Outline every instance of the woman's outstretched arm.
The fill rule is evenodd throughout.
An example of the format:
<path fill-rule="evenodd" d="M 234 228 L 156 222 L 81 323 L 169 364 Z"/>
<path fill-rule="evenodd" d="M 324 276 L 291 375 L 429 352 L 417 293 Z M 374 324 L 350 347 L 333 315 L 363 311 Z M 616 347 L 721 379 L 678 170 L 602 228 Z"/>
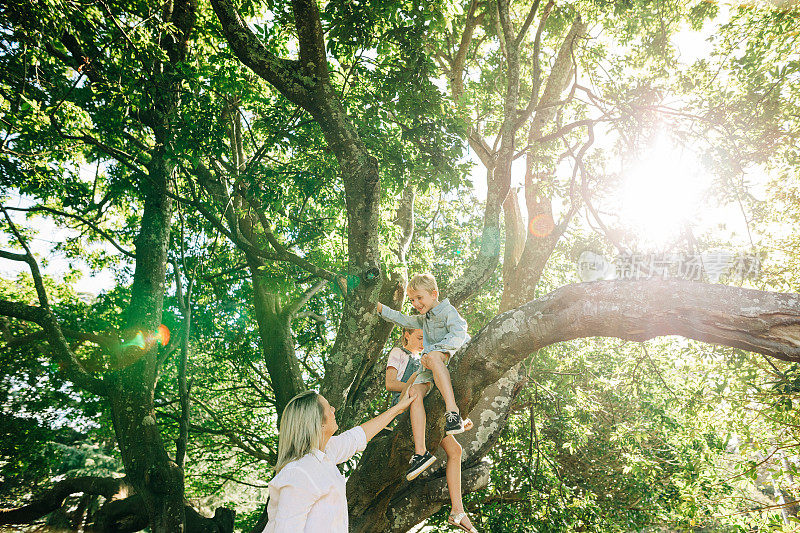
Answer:
<path fill-rule="evenodd" d="M 393 419 L 404 411 L 409 407 L 415 396 L 410 396 L 407 390 L 403 393 L 402 391 L 398 403 L 382 413 L 362 424 L 361 427 L 366 435 L 367 441 L 371 440 L 374 436 L 389 424 Z"/>

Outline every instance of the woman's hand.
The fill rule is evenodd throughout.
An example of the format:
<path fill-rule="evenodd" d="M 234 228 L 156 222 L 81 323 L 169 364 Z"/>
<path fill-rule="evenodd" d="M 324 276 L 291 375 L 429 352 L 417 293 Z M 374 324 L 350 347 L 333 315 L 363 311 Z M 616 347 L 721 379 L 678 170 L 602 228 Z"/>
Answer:
<path fill-rule="evenodd" d="M 399 408 L 400 412 L 404 412 L 409 407 L 416 397 L 416 393 L 412 394 L 407 391 L 403 396 L 402 393 L 395 407 Z"/>
<path fill-rule="evenodd" d="M 405 385 L 404 389 L 400 393 L 396 406 L 400 406 L 400 413 L 406 410 L 414 400 L 418 393 L 414 390 L 412 394 L 412 387 L 419 372 L 414 372 Z"/>
<path fill-rule="evenodd" d="M 361 426 L 366 436 L 368 442 L 397 416 L 409 407 L 416 397 L 416 393 L 410 394 L 406 391 L 405 393 L 401 393 L 398 403 L 392 407 L 375 417 L 361 424 Z"/>

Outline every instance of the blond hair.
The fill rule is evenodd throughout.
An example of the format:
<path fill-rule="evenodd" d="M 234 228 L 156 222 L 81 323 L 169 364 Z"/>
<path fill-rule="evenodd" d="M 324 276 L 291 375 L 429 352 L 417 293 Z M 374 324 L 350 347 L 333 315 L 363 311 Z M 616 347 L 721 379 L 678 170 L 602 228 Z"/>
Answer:
<path fill-rule="evenodd" d="M 279 431 L 278 456 L 274 470 L 276 474 L 289 463 L 304 456 L 314 449 L 318 449 L 322 438 L 322 427 L 324 420 L 324 411 L 317 392 L 309 390 L 297 395 L 288 402 L 282 414 Z"/>
<path fill-rule="evenodd" d="M 438 286 L 436 280 L 432 274 L 428 273 L 423 273 L 414 275 L 409 282 L 408 287 L 414 290 L 427 290 L 428 292 L 437 291 L 438 294 Z"/>

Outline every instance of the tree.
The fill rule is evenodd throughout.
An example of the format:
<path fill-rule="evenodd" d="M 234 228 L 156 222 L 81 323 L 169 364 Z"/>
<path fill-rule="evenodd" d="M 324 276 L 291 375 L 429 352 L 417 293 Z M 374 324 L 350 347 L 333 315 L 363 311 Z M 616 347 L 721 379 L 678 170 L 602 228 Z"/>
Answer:
<path fill-rule="evenodd" d="M 451 364 L 459 407 L 479 423 L 466 453 L 465 488 L 470 491 L 486 485 L 490 467 L 480 460 L 497 442 L 524 384 L 520 364 L 536 351 L 561 341 L 596 336 L 641 340 L 673 334 L 795 362 L 799 301 L 794 295 L 683 281 L 624 281 L 566 285 L 541 298 L 541 277 L 570 221 L 583 203 L 601 225 L 588 189 L 602 185 L 590 151 L 596 124 L 611 122 L 621 135 L 637 133 L 649 116 L 629 111 L 649 98 L 648 88 L 623 95 L 615 104 L 577 81 L 601 50 L 586 43 L 589 23 L 603 19 L 601 8 L 469 1 L 457 18 L 458 6 L 392 2 L 356 8 L 348 2 L 329 2 L 322 13 L 314 0 L 277 3 L 254 32 L 242 14 L 261 14 L 261 6 L 213 0 L 213 14 L 203 5 L 92 7 L 65 27 L 34 6 L 3 11 L 12 46 L 3 56 L 10 68 L 3 95 L 13 119 L 2 165 L 6 185 L 38 198 L 30 212 L 45 212 L 110 242 L 134 263 L 130 299 L 117 331 L 104 335 L 67 329 L 70 312 L 54 312 L 24 233 L 9 225 L 25 253 L 3 252 L 4 258 L 29 263 L 36 282 L 38 305 L 17 297 L 0 302 L 2 315 L 39 324 L 71 382 L 107 400 L 132 497 L 105 505 L 97 519 L 159 530 L 232 528 L 230 513 L 219 509 L 215 519 L 203 519 L 184 504 L 184 473 L 204 467 L 192 455 L 208 447 L 208 464 L 222 457 L 218 448 L 234 446 L 253 460 L 244 468 L 264 472 L 274 456 L 275 417 L 298 390 L 315 384 L 336 408 L 341 427 L 353 426 L 373 410 L 380 390 L 381 356 L 392 329 L 374 314 L 375 301 L 401 306 L 407 262 L 424 263 L 426 248 L 412 246 L 423 258 L 409 257 L 409 242 L 427 228 L 414 214 L 414 203 L 431 203 L 429 192 L 459 183 L 458 171 L 445 171 L 461 155 L 454 134 L 462 132 L 486 169 L 488 190 L 484 213 L 454 209 L 466 228 L 481 235 L 473 257 L 446 260 L 446 296 L 465 307 L 496 274 L 503 242 L 503 294 L 499 309 Z M 402 481 L 410 444 L 407 418 L 394 433 L 374 440 L 350 474 L 347 491 L 354 531 L 404 531 L 436 512 L 446 497 L 442 476 L 434 474 L 409 485 Z M 57 486 L 30 505 L 4 515 L 6 521 L 27 521 L 59 506 L 68 491 L 110 495 L 120 482 L 78 479 Z M 635 17 L 620 24 L 627 40 L 642 33 L 665 37 L 684 11 L 667 27 L 631 5 Z M 526 231 L 512 179 L 513 159 L 525 157 L 524 195 L 529 218 L 544 220 L 543 233 Z M 123 347 L 171 319 L 181 331 L 168 346 Z M 73 141 L 89 162 L 113 161 L 90 188 L 71 166 L 81 161 L 70 152 Z M 444 406 L 436 392 L 427 399 L 429 444 L 440 441 Z M 452 109 L 433 83 L 437 72 L 428 50 L 448 77 Z M 555 166 L 565 157 L 574 163 L 570 181 L 557 184 Z M 556 191 L 567 206 L 557 225 L 552 218 Z M 489 56 L 479 81 L 467 71 Z M 93 356 L 105 372 L 101 380 L 85 361 Z M 165 288 L 170 263 L 175 277 L 174 296 Z M 72 347 L 66 338 L 92 341 L 92 346 Z M 41 71 L 52 85 L 34 83 Z M 133 200 L 142 218 L 124 204 Z M 175 452 L 163 442 L 175 436 Z M 314 329 L 326 319 L 327 333 Z M 181 346 L 177 364 L 169 358 Z"/>
<path fill-rule="evenodd" d="M 288 98 L 303 106 L 317 119 L 326 135 L 326 140 L 338 158 L 345 184 L 354 177 L 354 169 L 362 170 L 360 163 L 368 156 L 343 115 L 335 91 L 331 89 L 322 30 L 316 3 L 296 1 L 292 5 L 300 46 L 300 65 L 281 60 L 266 50 L 246 25 L 231 3 L 219 0 L 213 3 L 230 43 L 239 58 L 261 76 L 272 83 Z M 381 530 L 386 528 L 385 514 L 398 488 L 403 468 L 401 457 L 408 455 L 408 442 L 399 437 L 373 443 L 362 459 L 359 470 L 352 474 L 349 483 L 349 497 L 355 530 Z M 327 362 L 323 392 L 336 407 L 345 408 L 345 424 L 352 421 L 348 403 L 343 403 L 340 391 L 351 390 L 359 383 L 348 383 L 353 358 L 338 359 L 336 355 L 350 351 L 342 349 L 343 337 L 351 338 L 359 323 L 365 339 L 369 339 L 375 319 L 371 311 L 374 292 L 365 296 L 357 293 L 347 302 L 356 312 L 345 311 L 333 355 Z M 470 412 L 481 392 L 502 376 L 496 372 L 490 372 L 484 365 L 474 369 L 465 362 L 484 338 L 492 338 L 501 328 L 500 322 L 494 322 L 496 330 L 490 325 L 471 342 L 453 368 L 454 374 L 466 364 L 464 375 L 482 376 L 474 383 L 466 378 L 456 386 L 462 412 Z M 371 219 L 363 215 L 364 202 L 375 199 L 371 187 L 377 187 L 376 168 L 352 184 L 352 190 L 364 194 L 364 185 L 369 183 L 368 193 L 358 199 L 348 195 L 348 216 L 351 224 L 355 215 L 362 221 Z M 490 181 L 486 220 L 490 228 L 494 227 L 499 216 L 498 207 L 505 201 L 508 191 L 508 183 L 497 185 Z M 378 230 L 352 225 L 348 234 L 351 266 L 356 251 L 369 246 Z M 514 128 L 509 124 L 503 147 L 504 161 L 499 178 L 506 181 L 510 172 L 510 159 L 514 146 Z M 506 18 L 509 14 L 500 6 L 500 16 L 506 42 L 518 42 Z M 514 118 L 517 112 L 516 94 L 518 88 L 512 80 L 506 116 Z M 498 345 L 498 357 L 507 361 L 514 348 L 494 338 L 485 347 Z M 524 331 L 511 324 L 516 321 L 506 318 L 506 333 L 525 339 Z M 428 404 L 434 421 L 442 416 L 442 405 Z M 428 442 L 439 442 L 442 432 L 430 429 Z M 477 268 L 481 274 L 471 280 L 479 286 L 486 270 L 493 271 L 493 266 L 486 269 Z M 707 339 L 725 343 L 738 342 L 716 334 Z M 288 84 L 297 79 L 312 82 L 304 91 L 299 83 Z M 509 65 L 515 64 L 514 49 L 507 53 Z M 411 511 L 407 507 L 403 510 L 416 517 L 425 516 L 416 509 Z M 480 354 L 484 361 L 492 359 L 485 354 L 495 350 L 483 349 Z M 526 355 L 534 349 L 535 345 L 518 348 Z M 784 353 L 786 346 L 782 345 L 773 354 Z M 330 380 L 333 368 L 346 370 L 336 372 L 334 379 Z M 557 80 L 552 93 L 560 93 L 559 84 Z M 331 109 L 336 109 L 336 121 L 330 117 Z M 492 361 L 505 371 L 511 367 Z M 607 327 L 614 329 L 623 326 L 608 323 Z M 353 355 L 356 362 L 362 361 L 362 355 Z M 376 467 L 389 464 L 389 476 L 386 469 Z M 521 323 L 526 319 L 523 313 L 517 320 Z M 644 319 L 644 313 L 636 313 L 637 318 Z M 348 137 L 349 143 L 342 142 L 342 137 Z M 513 80 L 517 74 L 512 72 L 509 78 Z M 475 16 L 473 8 L 467 17 Z M 461 293 L 457 292 L 456 301 L 460 300 Z M 542 134 L 539 128 L 533 136 Z M 472 286 L 470 293 L 479 287 Z"/>
<path fill-rule="evenodd" d="M 14 186 L 25 192 L 36 192 L 38 179 L 58 180 L 63 169 L 58 163 L 75 143 L 95 162 L 108 157 L 119 165 L 122 177 L 101 185 L 107 194 L 97 203 L 94 190 L 86 196 L 85 184 L 68 176 L 66 186 L 74 191 L 62 199 L 65 209 L 55 214 L 80 222 L 101 235 L 108 236 L 95 224 L 104 209 L 132 199 L 138 200 L 142 213 L 133 220 L 137 229 L 131 236 L 135 251 L 117 247 L 134 260 L 133 279 L 120 331 L 109 338 L 89 337 L 109 352 L 112 371 L 100 377 L 87 370 L 71 347 L 49 301 L 37 263 L 25 239 L 4 209 L 6 220 L 24 254 L 3 252 L 4 259 L 28 263 L 35 283 L 37 306 L 3 300 L 2 315 L 36 323 L 43 328 L 54 358 L 74 385 L 107 400 L 128 482 L 136 490 L 136 503 L 128 501 L 121 515 L 145 513 L 141 524 L 149 524 L 154 531 L 182 530 L 185 519 L 182 471 L 168 455 L 154 417 L 153 395 L 163 354 L 153 336 L 161 324 L 173 206 L 169 191 L 176 166 L 176 115 L 181 103 L 184 65 L 196 19 L 197 4 L 179 1 L 160 12 L 139 5 L 123 17 L 139 21 L 134 41 L 107 5 L 85 9 L 65 4 L 56 6 L 75 17 L 75 23 L 63 24 L 50 17 L 44 6 L 15 4 L 3 5 L 3 26 L 16 51 L 5 55 L 14 75 L 5 81 L 16 84 L 12 112 L 22 111 L 22 119 L 8 126 L 3 167 L 6 187 Z M 44 87 L 31 83 L 41 75 L 49 81 Z M 116 49 L 107 46 L 121 39 L 127 44 Z M 52 162 L 48 156 L 54 147 L 61 151 Z M 131 346 L 129 341 L 138 335 L 142 346 Z M 101 35 L 109 40 L 103 46 L 97 38 Z M 28 120 L 30 108 L 34 108 L 34 120 Z M 44 198 L 58 192 L 50 188 Z"/>

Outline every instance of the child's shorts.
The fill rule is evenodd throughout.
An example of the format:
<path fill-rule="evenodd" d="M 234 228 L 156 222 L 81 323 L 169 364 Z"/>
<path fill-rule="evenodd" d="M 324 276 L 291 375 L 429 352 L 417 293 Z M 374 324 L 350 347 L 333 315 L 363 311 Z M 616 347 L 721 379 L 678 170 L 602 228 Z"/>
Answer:
<path fill-rule="evenodd" d="M 432 372 L 433 371 L 420 365 L 420 369 L 418 374 L 414 382 L 415 385 L 420 384 L 429 383 L 434 384 L 434 377 Z M 444 363 L 448 365 L 452 355 L 447 352 L 442 352 L 447 354 L 448 356 Z M 432 390 L 433 386 L 429 386 L 428 389 L 428 393 Z"/>

